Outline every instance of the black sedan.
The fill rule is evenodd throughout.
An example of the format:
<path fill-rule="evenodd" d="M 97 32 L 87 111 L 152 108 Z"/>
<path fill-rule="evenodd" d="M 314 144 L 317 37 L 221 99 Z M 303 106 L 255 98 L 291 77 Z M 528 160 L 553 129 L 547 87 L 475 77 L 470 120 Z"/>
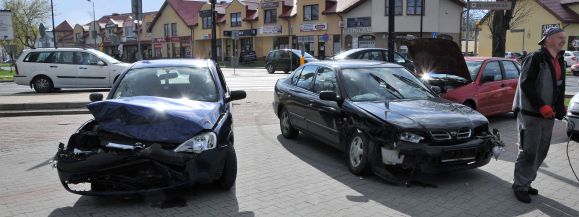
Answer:
<path fill-rule="evenodd" d="M 334 60 L 355 60 L 353 59 L 363 60 L 382 61 L 395 63 L 403 66 L 409 70 L 414 72 L 415 68 L 412 61 L 406 58 L 399 53 L 394 51 L 394 61 L 388 60 L 388 49 L 378 48 L 358 48 L 356 49 L 351 49 L 338 54 L 331 59 Z"/>
<path fill-rule="evenodd" d="M 83 125 L 71 136 L 66 146 L 61 143 L 55 156 L 56 166 L 61 181 L 66 190 L 76 194 L 99 196 L 140 195 L 155 191 L 174 189 L 194 184 L 215 182 L 220 188 L 229 189 L 235 184 L 237 167 L 232 125 L 231 101 L 245 98 L 245 91 L 229 91 L 219 67 L 212 60 L 153 60 L 138 62 L 124 72 L 115 84 L 104 101 L 102 94 L 91 94 L 92 103 L 87 105 L 94 118 Z"/>
<path fill-rule="evenodd" d="M 487 164 L 493 154 L 493 134 L 488 131 L 488 121 L 484 116 L 468 107 L 442 99 L 411 73 L 399 65 L 380 62 L 360 61 L 323 61 L 307 64 L 298 68 L 287 78 L 278 80 L 275 86 L 273 109 L 279 118 L 282 135 L 287 138 L 295 138 L 301 132 L 311 135 L 319 140 L 347 153 L 347 162 L 352 173 L 361 175 L 367 172 L 382 169 L 387 165 L 414 171 L 433 172 L 476 168 Z"/>

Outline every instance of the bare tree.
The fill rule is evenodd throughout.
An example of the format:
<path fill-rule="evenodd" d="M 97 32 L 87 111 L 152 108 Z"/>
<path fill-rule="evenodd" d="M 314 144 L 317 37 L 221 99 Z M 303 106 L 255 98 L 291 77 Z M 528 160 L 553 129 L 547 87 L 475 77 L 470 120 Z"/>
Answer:
<path fill-rule="evenodd" d="M 49 18 L 50 14 L 50 3 L 46 0 L 3 0 L 3 8 L 10 9 L 12 13 L 15 41 L 18 47 L 24 47 L 35 48 L 35 43 L 39 35 L 38 25 Z"/>
<path fill-rule="evenodd" d="M 506 34 L 508 30 L 514 29 L 527 22 L 532 15 L 532 9 L 528 1 L 530 0 L 512 0 L 512 5 L 511 10 L 501 11 L 491 11 L 485 16 L 484 21 L 489 28 L 491 33 L 492 43 L 492 56 L 499 57 L 504 57 L 505 53 Z"/>

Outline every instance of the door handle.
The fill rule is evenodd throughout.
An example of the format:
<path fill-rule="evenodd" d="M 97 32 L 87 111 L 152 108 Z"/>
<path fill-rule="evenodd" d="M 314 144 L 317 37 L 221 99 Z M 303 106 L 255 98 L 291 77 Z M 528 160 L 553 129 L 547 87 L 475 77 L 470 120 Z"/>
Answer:
<path fill-rule="evenodd" d="M 50 66 L 50 68 L 58 68 L 58 66 Z"/>
<path fill-rule="evenodd" d="M 79 67 L 79 69 L 88 69 L 85 67 Z"/>

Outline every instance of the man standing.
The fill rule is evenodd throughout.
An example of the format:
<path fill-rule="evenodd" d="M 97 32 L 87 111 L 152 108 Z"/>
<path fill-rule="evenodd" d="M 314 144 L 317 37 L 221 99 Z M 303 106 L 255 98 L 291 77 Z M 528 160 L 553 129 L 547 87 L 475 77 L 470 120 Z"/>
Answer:
<path fill-rule="evenodd" d="M 516 197 L 520 202 L 531 203 L 530 195 L 538 195 L 538 190 L 531 187 L 531 183 L 536 177 L 539 168 L 546 156 L 549 148 L 555 118 L 561 120 L 565 114 L 564 100 L 565 88 L 565 66 L 563 58 L 566 36 L 564 30 L 560 28 L 549 28 L 544 32 L 539 44 L 541 48 L 528 55 L 524 61 L 513 105 L 513 110 L 517 114 L 518 138 L 520 152 L 515 164 L 513 189 Z"/>

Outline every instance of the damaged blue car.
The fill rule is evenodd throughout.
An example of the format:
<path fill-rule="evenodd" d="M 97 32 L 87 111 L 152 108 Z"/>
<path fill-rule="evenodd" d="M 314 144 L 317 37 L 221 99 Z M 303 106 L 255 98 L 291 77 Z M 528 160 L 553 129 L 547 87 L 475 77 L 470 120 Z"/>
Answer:
<path fill-rule="evenodd" d="M 215 183 L 219 188 L 230 189 L 235 183 L 237 172 L 237 163 L 234 145 L 234 135 L 232 127 L 231 101 L 243 99 L 247 94 L 243 91 L 229 91 L 220 68 L 212 60 L 152 60 L 138 62 L 123 73 L 104 101 L 102 94 L 94 93 L 90 96 L 92 103 L 86 105 L 94 117 L 79 128 L 70 138 L 67 145 L 60 144 L 55 159 L 59 177 L 65 189 L 76 194 L 96 196 L 113 196 L 136 195 L 190 186 L 196 184 Z"/>

